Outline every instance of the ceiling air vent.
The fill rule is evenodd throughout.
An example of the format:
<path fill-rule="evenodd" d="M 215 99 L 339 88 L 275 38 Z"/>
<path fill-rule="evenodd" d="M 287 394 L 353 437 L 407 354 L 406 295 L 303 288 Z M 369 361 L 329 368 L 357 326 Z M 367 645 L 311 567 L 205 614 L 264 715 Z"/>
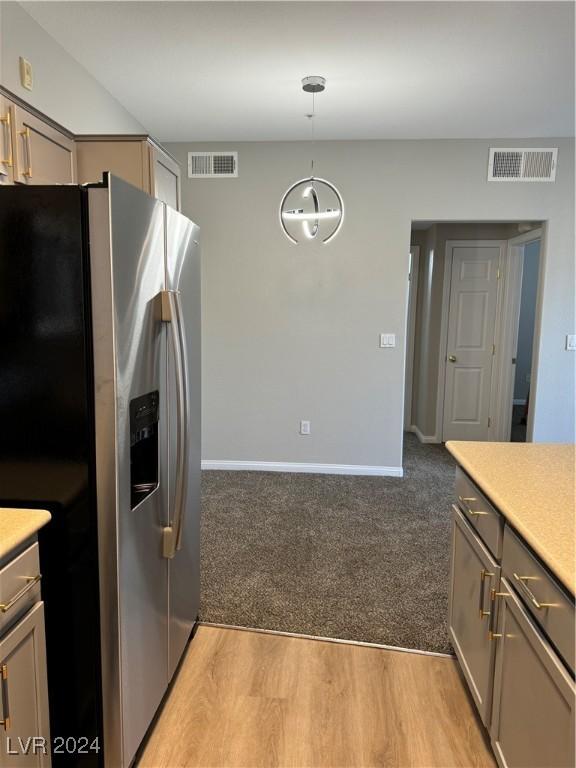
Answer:
<path fill-rule="evenodd" d="M 551 182 L 555 181 L 558 148 L 491 148 L 489 156 L 488 181 L 494 181 Z"/>
<path fill-rule="evenodd" d="M 188 152 L 188 178 L 213 178 L 238 177 L 238 152 Z"/>

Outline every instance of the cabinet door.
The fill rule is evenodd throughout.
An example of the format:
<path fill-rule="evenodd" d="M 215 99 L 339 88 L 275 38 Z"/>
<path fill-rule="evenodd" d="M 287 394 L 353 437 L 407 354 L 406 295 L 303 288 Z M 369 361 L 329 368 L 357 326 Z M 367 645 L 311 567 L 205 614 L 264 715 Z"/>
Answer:
<path fill-rule="evenodd" d="M 463 672 L 483 722 L 488 725 L 491 705 L 494 658 L 494 643 L 489 639 L 488 628 L 490 617 L 490 589 L 499 587 L 500 569 L 458 509 L 454 505 L 452 562 L 449 616 L 449 634 Z"/>
<path fill-rule="evenodd" d="M 15 181 L 24 184 L 63 184 L 75 182 L 75 148 L 74 141 L 19 106 L 14 106 L 15 122 Z"/>
<path fill-rule="evenodd" d="M 50 767 L 50 745 L 43 603 L 39 601 L 11 631 L 0 640 L 0 683 L 1 687 L 0 706 L 0 754 L 0 767 L 5 768 Z"/>
<path fill-rule="evenodd" d="M 13 140 L 14 109 L 12 103 L 5 97 L 0 94 L 0 184 L 11 184 L 14 180 L 14 163 Z"/>
<path fill-rule="evenodd" d="M 498 623 L 493 712 L 491 730 L 492 742 L 498 762 L 504 768 L 573 768 L 575 761 L 574 742 L 575 684 L 548 642 L 538 630 L 504 577 L 500 589 L 500 609 Z"/>
<path fill-rule="evenodd" d="M 159 150 L 155 147 L 151 147 L 151 187 L 152 191 L 151 194 L 178 211 L 180 210 L 180 169 L 178 164 L 170 157 Z"/>
<path fill-rule="evenodd" d="M 81 140 L 76 142 L 77 176 L 79 184 L 101 181 L 104 172 L 108 172 L 149 193 L 148 147 L 146 142 L 139 139 L 129 140 L 106 140 L 96 138 L 92 140 Z"/>

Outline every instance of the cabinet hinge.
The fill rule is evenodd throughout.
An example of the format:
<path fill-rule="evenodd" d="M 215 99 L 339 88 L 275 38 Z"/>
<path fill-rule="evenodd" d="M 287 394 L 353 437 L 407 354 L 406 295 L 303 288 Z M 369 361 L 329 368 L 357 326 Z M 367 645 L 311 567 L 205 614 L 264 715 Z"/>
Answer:
<path fill-rule="evenodd" d="M 501 271 L 499 267 L 497 269 L 496 279 L 499 280 L 501 277 Z"/>
<path fill-rule="evenodd" d="M 495 355 L 495 352 L 496 348 L 494 343 L 492 346 L 492 355 Z"/>

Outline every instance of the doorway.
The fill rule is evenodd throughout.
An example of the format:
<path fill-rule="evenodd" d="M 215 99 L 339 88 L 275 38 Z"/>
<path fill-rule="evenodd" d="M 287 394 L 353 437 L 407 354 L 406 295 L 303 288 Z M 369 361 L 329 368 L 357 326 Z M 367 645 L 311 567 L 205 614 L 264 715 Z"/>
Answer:
<path fill-rule="evenodd" d="M 537 230 L 510 240 L 508 244 L 508 257 L 511 261 L 510 268 L 513 274 L 510 311 L 514 320 L 512 332 L 512 369 L 507 392 L 508 400 L 504 405 L 502 421 L 505 430 L 504 439 L 514 442 L 525 442 L 531 440 L 533 419 L 533 405 L 534 399 L 530 397 L 534 364 L 534 352 L 538 310 L 539 280 L 541 269 L 541 254 L 542 230 Z"/>
<path fill-rule="evenodd" d="M 419 248 L 419 279 L 414 310 L 408 301 L 407 335 L 414 326 L 414 338 L 407 338 L 406 397 L 405 416 L 410 413 L 410 423 L 405 417 L 405 428 L 415 433 L 421 442 L 430 443 L 451 440 L 501 441 L 531 440 L 533 417 L 530 392 L 538 308 L 541 225 L 514 222 L 498 223 L 413 222 L 411 245 Z M 410 394 L 408 387 L 410 364 L 413 374 Z"/>

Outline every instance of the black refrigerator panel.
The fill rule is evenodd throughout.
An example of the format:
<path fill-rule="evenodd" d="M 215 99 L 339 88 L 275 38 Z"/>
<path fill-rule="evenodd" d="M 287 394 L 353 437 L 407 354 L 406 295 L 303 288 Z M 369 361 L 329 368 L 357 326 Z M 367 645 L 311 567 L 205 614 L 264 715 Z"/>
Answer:
<path fill-rule="evenodd" d="M 94 440 L 88 257 L 85 218 L 86 192 L 78 187 L 11 187 L 0 187 L 0 506 L 44 508 L 52 512 L 52 521 L 39 533 L 43 599 L 45 604 L 51 737 L 101 737 L 101 714 L 97 532 L 94 466 Z M 85 755 L 53 755 L 53 765 L 101 765 L 103 750 Z"/>

